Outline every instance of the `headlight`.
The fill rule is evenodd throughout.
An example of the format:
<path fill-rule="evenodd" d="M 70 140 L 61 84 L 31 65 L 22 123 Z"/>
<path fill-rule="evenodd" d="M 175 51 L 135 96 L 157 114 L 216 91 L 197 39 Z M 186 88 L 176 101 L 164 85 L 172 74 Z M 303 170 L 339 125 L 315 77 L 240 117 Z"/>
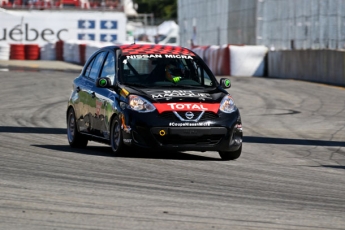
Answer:
<path fill-rule="evenodd" d="M 226 95 L 228 96 L 225 96 L 222 100 L 220 104 L 220 109 L 219 107 L 220 111 L 221 111 L 225 113 L 231 113 L 237 110 L 237 108 L 232 97 L 230 95 Z"/>
<path fill-rule="evenodd" d="M 148 101 L 145 99 L 139 96 L 135 95 L 130 95 L 129 98 L 129 108 L 135 111 L 142 112 L 142 113 L 151 112 L 155 110 L 156 109 L 153 104 Z"/>

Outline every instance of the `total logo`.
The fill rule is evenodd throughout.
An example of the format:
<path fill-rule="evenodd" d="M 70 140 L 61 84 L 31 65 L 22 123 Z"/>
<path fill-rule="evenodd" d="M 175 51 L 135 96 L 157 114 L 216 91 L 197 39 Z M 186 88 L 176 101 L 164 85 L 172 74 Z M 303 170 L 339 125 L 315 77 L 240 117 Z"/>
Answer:
<path fill-rule="evenodd" d="M 167 111 L 187 111 L 191 112 L 192 111 L 211 111 L 215 113 L 217 113 L 218 110 L 220 105 L 219 103 L 154 103 L 154 105 L 159 113 L 161 113 Z"/>
<path fill-rule="evenodd" d="M 179 104 L 175 103 L 168 103 L 167 105 L 173 110 L 183 110 L 187 109 L 194 110 L 208 110 L 208 108 L 206 108 L 202 105 L 204 104 L 197 105 L 199 104 L 185 104 L 177 103 Z"/>
<path fill-rule="evenodd" d="M 102 42 L 116 42 L 117 40 L 117 34 L 116 34 L 118 27 L 118 22 L 115 20 L 102 20 L 98 21 L 94 20 L 78 20 L 78 29 L 79 31 L 77 37 L 78 35 L 78 40 L 89 40 L 93 41 L 98 40 Z M 96 33 L 100 30 L 102 32 L 98 33 Z"/>

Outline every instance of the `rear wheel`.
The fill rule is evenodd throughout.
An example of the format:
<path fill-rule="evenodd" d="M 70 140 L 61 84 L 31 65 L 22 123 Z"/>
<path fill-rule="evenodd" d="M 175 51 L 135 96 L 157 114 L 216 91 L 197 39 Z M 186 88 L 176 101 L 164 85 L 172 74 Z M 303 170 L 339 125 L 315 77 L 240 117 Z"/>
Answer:
<path fill-rule="evenodd" d="M 111 127 L 110 139 L 110 143 L 112 150 L 115 155 L 120 154 L 122 150 L 123 152 L 124 147 L 121 130 L 121 125 L 120 121 L 118 117 L 115 117 L 113 120 Z"/>
<path fill-rule="evenodd" d="M 83 148 L 87 146 L 88 140 L 85 136 L 84 136 L 78 131 L 77 126 L 75 114 L 73 107 L 68 110 L 67 121 L 67 134 L 69 145 L 74 148 Z"/>
<path fill-rule="evenodd" d="M 230 152 L 220 151 L 219 150 L 219 154 L 222 160 L 226 161 L 229 160 L 234 160 L 240 157 L 242 150 L 242 144 L 241 146 L 238 150 Z"/>

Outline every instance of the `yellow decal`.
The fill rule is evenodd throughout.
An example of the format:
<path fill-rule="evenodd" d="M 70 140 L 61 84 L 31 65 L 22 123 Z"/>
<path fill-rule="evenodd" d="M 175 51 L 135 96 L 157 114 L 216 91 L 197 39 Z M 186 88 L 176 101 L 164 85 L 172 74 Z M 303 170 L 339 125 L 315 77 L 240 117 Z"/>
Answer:
<path fill-rule="evenodd" d="M 160 136 L 165 136 L 166 134 L 165 130 L 160 130 L 159 132 Z"/>
<path fill-rule="evenodd" d="M 126 97 L 128 96 L 129 92 L 125 89 L 121 89 L 120 94 L 121 96 Z"/>

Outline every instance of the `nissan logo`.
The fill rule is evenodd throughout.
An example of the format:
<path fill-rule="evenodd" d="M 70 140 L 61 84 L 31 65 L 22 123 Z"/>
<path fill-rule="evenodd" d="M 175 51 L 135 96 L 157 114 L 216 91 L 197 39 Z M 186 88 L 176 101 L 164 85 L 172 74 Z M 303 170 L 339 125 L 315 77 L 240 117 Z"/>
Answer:
<path fill-rule="evenodd" d="M 191 112 L 187 112 L 186 111 L 185 116 L 187 119 L 192 119 L 194 116 L 195 115 Z"/>

